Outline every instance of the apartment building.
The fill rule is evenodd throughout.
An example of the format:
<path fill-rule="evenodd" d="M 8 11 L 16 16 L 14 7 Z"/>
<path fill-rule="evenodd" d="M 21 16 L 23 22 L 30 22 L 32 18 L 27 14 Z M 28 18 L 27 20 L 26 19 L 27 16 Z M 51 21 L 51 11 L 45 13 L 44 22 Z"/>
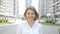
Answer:
<path fill-rule="evenodd" d="M 43 16 L 49 16 L 49 18 L 55 20 L 53 21 L 58 20 L 60 20 L 57 18 L 60 18 L 60 0 L 40 0 L 39 3 L 39 9 L 41 16 L 45 17 Z"/>
<path fill-rule="evenodd" d="M 45 15 L 47 13 L 56 12 L 56 14 L 59 14 L 60 10 L 60 0 L 39 0 L 39 11 L 43 14 L 41 15 Z"/>
<path fill-rule="evenodd" d="M 51 5 L 49 9 L 49 11 L 53 13 L 59 17 L 60 17 L 60 0 L 53 0 L 51 3 Z"/>
<path fill-rule="evenodd" d="M 17 15 L 18 7 L 17 3 L 18 4 L 17 0 L 0 0 L 0 15 L 9 16 L 13 16 L 13 17 Z"/>
<path fill-rule="evenodd" d="M 43 16 L 44 17 L 48 12 L 49 14 L 49 9 L 50 5 L 49 0 L 39 0 L 39 11 L 42 17 Z"/>

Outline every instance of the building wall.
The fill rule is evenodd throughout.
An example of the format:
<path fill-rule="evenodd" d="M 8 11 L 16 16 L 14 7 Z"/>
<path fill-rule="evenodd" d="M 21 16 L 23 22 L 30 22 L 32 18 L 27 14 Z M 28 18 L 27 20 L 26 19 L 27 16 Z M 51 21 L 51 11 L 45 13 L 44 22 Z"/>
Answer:
<path fill-rule="evenodd" d="M 49 7 L 50 5 L 49 0 L 39 0 L 39 11 L 41 12 L 41 16 L 43 16 L 49 12 Z"/>
<path fill-rule="evenodd" d="M 53 2 L 51 1 L 52 2 L 50 8 L 49 9 L 51 12 L 52 14 L 54 12 L 57 16 L 60 12 L 60 0 L 54 0 Z"/>
<path fill-rule="evenodd" d="M 0 15 L 2 13 L 4 15 L 8 15 L 9 17 L 9 15 L 13 16 L 16 15 L 18 10 L 17 9 L 18 5 L 17 7 L 17 1 L 15 0 L 0 0 Z"/>

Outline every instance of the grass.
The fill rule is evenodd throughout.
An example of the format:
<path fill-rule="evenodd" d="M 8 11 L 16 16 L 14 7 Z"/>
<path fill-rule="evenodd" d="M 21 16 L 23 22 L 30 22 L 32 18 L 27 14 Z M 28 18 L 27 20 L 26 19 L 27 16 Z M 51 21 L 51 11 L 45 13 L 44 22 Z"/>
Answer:
<path fill-rule="evenodd" d="M 58 26 L 60 26 L 60 24 L 55 24 L 47 23 L 43 23 L 41 24 L 47 25 Z"/>

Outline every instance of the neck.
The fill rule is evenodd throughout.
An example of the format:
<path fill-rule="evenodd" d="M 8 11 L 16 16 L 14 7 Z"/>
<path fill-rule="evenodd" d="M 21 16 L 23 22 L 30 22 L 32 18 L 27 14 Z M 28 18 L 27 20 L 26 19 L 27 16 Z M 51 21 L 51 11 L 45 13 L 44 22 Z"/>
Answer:
<path fill-rule="evenodd" d="M 29 25 L 31 26 L 29 27 L 32 27 L 34 23 L 34 21 L 32 20 L 27 20 Z"/>

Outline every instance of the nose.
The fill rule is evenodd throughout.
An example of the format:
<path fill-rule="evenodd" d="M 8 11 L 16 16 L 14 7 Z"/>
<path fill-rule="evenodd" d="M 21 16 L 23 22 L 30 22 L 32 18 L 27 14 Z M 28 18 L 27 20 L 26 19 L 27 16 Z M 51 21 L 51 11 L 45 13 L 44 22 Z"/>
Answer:
<path fill-rule="evenodd" d="M 31 12 L 29 16 L 32 16 Z"/>

